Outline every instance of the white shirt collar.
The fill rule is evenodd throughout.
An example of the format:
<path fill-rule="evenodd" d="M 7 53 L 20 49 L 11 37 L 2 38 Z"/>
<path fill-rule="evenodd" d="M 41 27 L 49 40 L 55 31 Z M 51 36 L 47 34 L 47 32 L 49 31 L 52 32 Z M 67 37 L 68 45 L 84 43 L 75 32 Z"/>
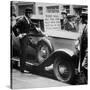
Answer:
<path fill-rule="evenodd" d="M 29 19 L 25 16 L 24 16 L 28 23 L 29 25 L 30 23 Z"/>

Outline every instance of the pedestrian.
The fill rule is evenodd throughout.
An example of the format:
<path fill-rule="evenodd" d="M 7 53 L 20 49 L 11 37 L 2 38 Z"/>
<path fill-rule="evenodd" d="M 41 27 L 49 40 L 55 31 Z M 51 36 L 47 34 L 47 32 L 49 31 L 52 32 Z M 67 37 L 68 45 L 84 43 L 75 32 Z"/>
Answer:
<path fill-rule="evenodd" d="M 79 15 L 77 15 L 75 20 L 76 32 L 79 32 L 79 27 L 81 20 Z"/>
<path fill-rule="evenodd" d="M 75 15 L 68 14 L 67 16 L 67 20 L 68 20 L 66 24 L 65 25 L 65 30 L 69 31 L 76 32 L 75 22 L 74 17 L 75 19 Z"/>
<path fill-rule="evenodd" d="M 65 30 L 65 25 L 67 22 L 67 13 L 68 12 L 65 11 L 61 12 L 62 16 L 61 28 L 64 30 Z"/>
<path fill-rule="evenodd" d="M 79 15 L 81 16 L 78 16 L 76 20 L 76 24 L 77 32 L 79 32 L 82 36 L 83 31 L 87 26 L 87 16 L 85 12 L 83 12 Z"/>
<path fill-rule="evenodd" d="M 88 21 L 88 16 L 87 12 L 83 11 L 85 12 L 82 12 L 80 16 L 82 23 L 81 23 L 83 27 L 80 27 L 81 35 L 81 55 L 83 58 L 84 60 L 84 56 L 86 52 L 85 52 L 88 47 L 88 24 L 87 19 Z"/>
<path fill-rule="evenodd" d="M 12 42 L 11 40 L 12 44 L 13 45 L 14 45 L 15 37 L 14 33 L 12 29 L 13 27 L 16 23 L 16 14 L 15 13 L 11 13 L 11 34 Z M 11 56 L 12 56 L 12 55 L 11 54 Z"/>
<path fill-rule="evenodd" d="M 14 13 L 12 14 L 11 15 L 11 27 L 13 27 L 16 23 L 16 14 Z"/>
<path fill-rule="evenodd" d="M 23 36 L 27 34 L 32 30 L 33 30 L 34 26 L 31 20 L 32 13 L 32 9 L 30 8 L 26 8 L 25 11 L 25 15 L 17 21 L 18 22 L 14 25 L 13 30 L 15 34 L 15 36 L 18 36 L 20 40 L 20 51 L 21 49 L 20 58 L 20 69 L 22 73 L 26 71 L 26 65 L 25 67 L 26 57 L 26 53 L 27 43 L 30 42 L 30 39 L 29 42 L 27 37 L 28 36 Z M 19 31 L 20 32 L 17 32 L 17 28 Z"/>
<path fill-rule="evenodd" d="M 82 12 L 80 16 L 81 20 L 81 25 L 82 23 L 83 28 L 79 28 L 82 29 L 82 33 L 83 32 L 88 29 L 86 29 L 88 25 L 87 23 L 88 17 L 88 16 L 87 12 Z"/>

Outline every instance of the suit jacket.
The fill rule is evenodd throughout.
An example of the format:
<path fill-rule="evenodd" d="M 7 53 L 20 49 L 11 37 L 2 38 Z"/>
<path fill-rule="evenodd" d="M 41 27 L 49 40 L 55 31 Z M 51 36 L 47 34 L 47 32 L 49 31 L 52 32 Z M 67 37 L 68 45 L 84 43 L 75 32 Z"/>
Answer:
<path fill-rule="evenodd" d="M 65 30 L 69 31 L 76 32 L 76 30 L 75 25 L 73 28 L 72 26 L 68 21 L 65 25 Z"/>
<path fill-rule="evenodd" d="M 25 16 L 21 18 L 17 21 L 17 22 L 13 28 L 12 28 L 15 35 L 16 36 L 17 36 L 21 33 L 29 33 L 32 29 L 33 27 L 34 29 L 34 25 L 30 19 L 29 22 L 31 23 L 28 23 L 28 22 L 25 17 Z M 19 32 L 17 30 L 18 28 Z"/>

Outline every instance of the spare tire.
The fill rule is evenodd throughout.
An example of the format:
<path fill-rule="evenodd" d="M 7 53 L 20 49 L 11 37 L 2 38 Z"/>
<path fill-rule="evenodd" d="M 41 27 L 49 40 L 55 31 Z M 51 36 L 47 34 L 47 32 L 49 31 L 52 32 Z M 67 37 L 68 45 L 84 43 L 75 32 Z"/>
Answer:
<path fill-rule="evenodd" d="M 52 51 L 52 49 L 48 43 L 44 41 L 43 41 L 38 44 L 37 53 L 37 58 L 39 63 L 42 64 L 48 57 Z"/>

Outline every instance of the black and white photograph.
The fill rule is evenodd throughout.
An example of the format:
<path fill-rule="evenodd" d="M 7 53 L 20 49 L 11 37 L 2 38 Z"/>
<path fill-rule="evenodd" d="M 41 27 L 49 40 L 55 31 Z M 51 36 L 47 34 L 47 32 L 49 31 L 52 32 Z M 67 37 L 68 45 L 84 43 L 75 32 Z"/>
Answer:
<path fill-rule="evenodd" d="M 88 84 L 88 5 L 67 4 L 42 2 L 21 1 L 10 1 L 10 88 L 13 89 L 26 89 L 37 88 L 56 87 L 60 87 L 65 86 L 65 87 L 69 86 L 86 85 Z"/>

